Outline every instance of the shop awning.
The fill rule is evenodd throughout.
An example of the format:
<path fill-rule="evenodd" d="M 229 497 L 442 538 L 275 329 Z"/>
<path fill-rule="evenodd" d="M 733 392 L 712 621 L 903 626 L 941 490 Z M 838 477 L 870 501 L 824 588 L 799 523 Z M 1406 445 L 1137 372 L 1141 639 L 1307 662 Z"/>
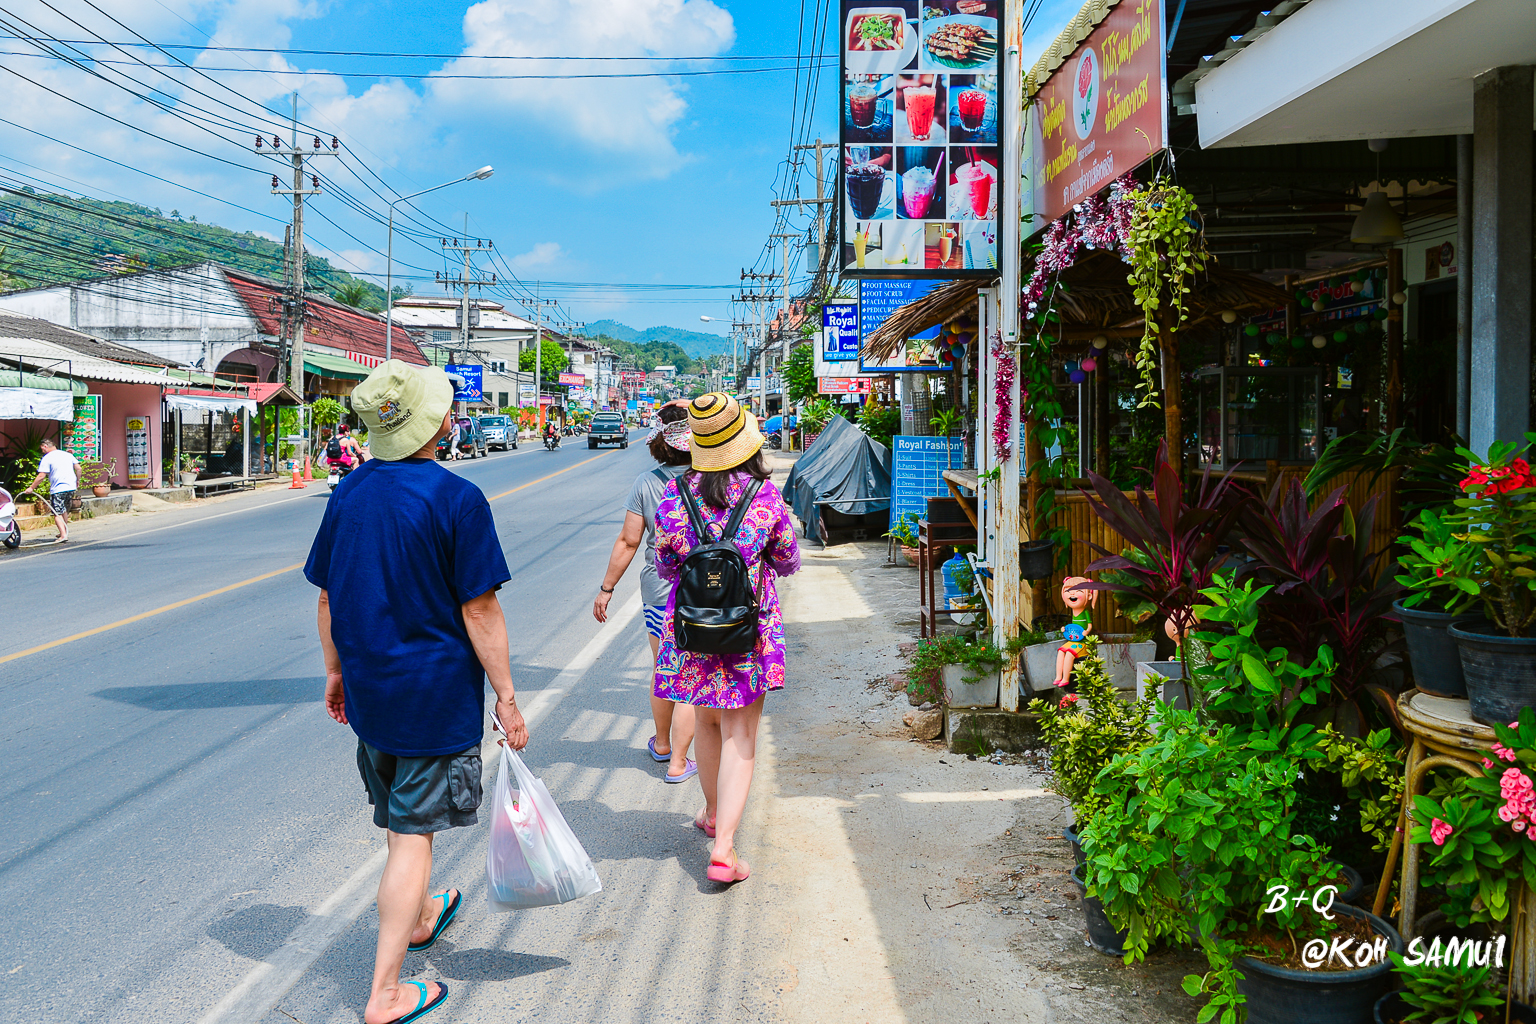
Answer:
<path fill-rule="evenodd" d="M 277 383 L 253 383 L 246 386 L 249 394 L 262 406 L 276 405 L 281 406 L 297 406 L 303 404 L 298 395 L 285 384 Z"/>
<path fill-rule="evenodd" d="M 164 400 L 165 408 L 187 412 L 237 412 L 242 409 L 252 414 L 256 412 L 256 402 L 250 398 L 200 395 L 166 394 Z"/>
<path fill-rule="evenodd" d="M 321 352 L 306 351 L 304 357 L 305 371 L 325 378 L 359 381 L 365 380 L 370 372 L 368 368 L 350 359 Z"/>
<path fill-rule="evenodd" d="M 0 387 L 14 387 L 58 391 L 71 391 L 77 395 L 86 395 L 87 387 L 83 381 L 75 380 L 63 376 L 49 375 L 0 368 Z"/>
<path fill-rule="evenodd" d="M 72 393 L 63 390 L 0 386 L 0 420 L 17 419 L 39 419 L 63 421 L 72 421 L 74 417 L 74 406 Z"/>

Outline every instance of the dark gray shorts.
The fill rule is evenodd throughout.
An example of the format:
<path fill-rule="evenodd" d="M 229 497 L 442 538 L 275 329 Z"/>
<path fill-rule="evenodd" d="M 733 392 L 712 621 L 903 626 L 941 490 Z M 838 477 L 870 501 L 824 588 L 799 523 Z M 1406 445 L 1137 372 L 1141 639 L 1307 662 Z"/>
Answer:
<path fill-rule="evenodd" d="M 482 766 L 479 746 L 457 754 L 428 757 L 402 757 L 382 752 L 359 740 L 357 754 L 358 767 L 374 812 L 374 825 L 401 834 L 428 834 L 476 824 L 478 807 L 482 798 Z"/>

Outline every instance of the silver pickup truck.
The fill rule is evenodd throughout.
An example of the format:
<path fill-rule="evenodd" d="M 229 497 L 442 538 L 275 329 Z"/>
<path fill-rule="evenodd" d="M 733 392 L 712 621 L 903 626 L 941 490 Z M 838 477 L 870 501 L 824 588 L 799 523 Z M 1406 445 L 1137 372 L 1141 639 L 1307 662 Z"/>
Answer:
<path fill-rule="evenodd" d="M 518 446 L 517 429 L 510 416 L 500 415 L 479 416 L 479 422 L 485 435 L 488 449 L 515 450 Z"/>

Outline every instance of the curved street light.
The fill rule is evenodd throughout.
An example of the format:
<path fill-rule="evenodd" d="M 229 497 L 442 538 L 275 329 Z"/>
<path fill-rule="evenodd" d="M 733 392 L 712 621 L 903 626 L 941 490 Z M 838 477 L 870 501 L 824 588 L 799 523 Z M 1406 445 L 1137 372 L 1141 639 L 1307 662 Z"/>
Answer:
<path fill-rule="evenodd" d="M 488 164 L 462 177 L 399 198 L 389 203 L 386 280 L 386 361 L 392 358 L 392 309 L 393 305 L 392 282 L 392 241 L 394 208 L 396 204 L 451 185 L 470 180 L 483 180 L 492 176 L 494 169 Z"/>

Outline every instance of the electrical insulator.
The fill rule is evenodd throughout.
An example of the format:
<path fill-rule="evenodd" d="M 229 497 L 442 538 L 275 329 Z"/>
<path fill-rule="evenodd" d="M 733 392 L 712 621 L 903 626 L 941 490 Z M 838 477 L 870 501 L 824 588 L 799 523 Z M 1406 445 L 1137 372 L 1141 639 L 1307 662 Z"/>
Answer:
<path fill-rule="evenodd" d="M 262 137 L 258 135 L 256 138 L 255 146 L 259 149 L 263 147 L 264 141 Z"/>
<path fill-rule="evenodd" d="M 318 175 L 311 175 L 312 183 L 312 188 L 319 189 Z"/>
<path fill-rule="evenodd" d="M 331 149 L 335 150 L 339 149 L 339 141 L 337 137 L 333 135 L 331 142 Z"/>
<path fill-rule="evenodd" d="M 493 273 L 492 282 L 494 286 L 497 282 L 496 274 Z"/>
<path fill-rule="evenodd" d="M 274 190 L 280 188 L 280 184 L 278 176 L 274 174 L 271 180 L 271 186 Z"/>
<path fill-rule="evenodd" d="M 488 240 L 486 244 L 487 249 L 491 249 L 495 246 L 493 240 Z"/>
<path fill-rule="evenodd" d="M 280 148 L 281 144 L 278 136 L 274 134 L 272 141 L 273 148 L 276 149 Z"/>
<path fill-rule="evenodd" d="M 321 148 L 322 144 L 321 140 L 319 136 L 313 136 L 313 148 L 317 149 Z"/>

